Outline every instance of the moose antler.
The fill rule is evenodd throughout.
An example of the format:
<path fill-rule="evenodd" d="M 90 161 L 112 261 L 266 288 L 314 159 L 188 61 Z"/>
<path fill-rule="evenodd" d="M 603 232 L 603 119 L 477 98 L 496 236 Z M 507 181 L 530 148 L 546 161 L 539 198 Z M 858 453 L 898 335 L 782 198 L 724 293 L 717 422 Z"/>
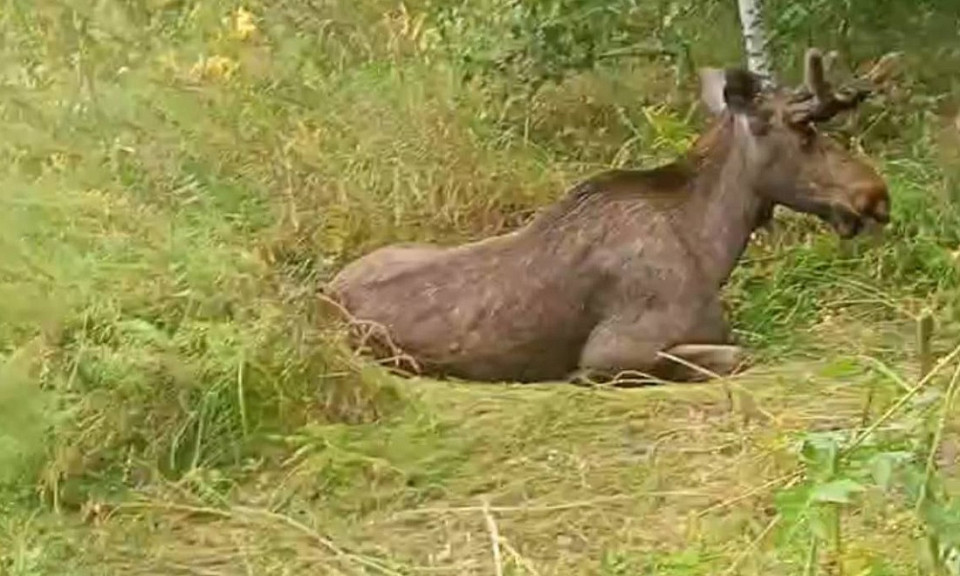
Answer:
<path fill-rule="evenodd" d="M 791 118 L 796 122 L 823 122 L 842 112 L 856 107 L 893 73 L 901 54 L 896 52 L 886 54 L 865 74 L 835 91 L 826 79 L 825 68 L 822 54 L 817 48 L 811 48 L 806 51 L 805 63 L 804 86 L 799 90 L 797 98 L 790 107 Z"/>

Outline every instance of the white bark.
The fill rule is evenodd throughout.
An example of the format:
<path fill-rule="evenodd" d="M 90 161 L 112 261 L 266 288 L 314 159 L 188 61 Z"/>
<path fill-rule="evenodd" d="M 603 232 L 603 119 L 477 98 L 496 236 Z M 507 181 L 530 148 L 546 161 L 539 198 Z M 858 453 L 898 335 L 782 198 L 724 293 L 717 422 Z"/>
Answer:
<path fill-rule="evenodd" d="M 766 45 L 767 39 L 761 16 L 760 4 L 761 0 L 738 0 L 739 13 L 747 60 L 748 69 L 761 77 L 764 87 L 771 87 L 775 82 L 770 56 Z"/>

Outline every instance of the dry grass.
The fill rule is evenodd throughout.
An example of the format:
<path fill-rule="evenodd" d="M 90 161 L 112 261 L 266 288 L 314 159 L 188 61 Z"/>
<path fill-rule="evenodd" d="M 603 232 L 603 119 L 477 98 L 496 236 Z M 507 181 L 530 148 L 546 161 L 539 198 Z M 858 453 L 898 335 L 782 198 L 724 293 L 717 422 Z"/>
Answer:
<path fill-rule="evenodd" d="M 781 520 L 773 504 L 775 491 L 799 480 L 795 444 L 801 433 L 819 430 L 861 430 L 903 393 L 897 384 L 839 358 L 817 363 L 797 363 L 757 369 L 729 383 L 623 391 L 575 389 L 565 386 L 482 386 L 424 381 L 405 382 L 403 391 L 414 399 L 407 415 L 364 430 L 320 427 L 286 439 L 288 456 L 278 465 L 250 465 L 245 480 L 219 478 L 208 470 L 171 482 L 156 483 L 119 503 L 90 501 L 76 546 L 84 566 L 110 574 L 497 574 L 710 574 L 796 574 L 776 526 Z M 876 493 L 844 521 L 850 544 L 843 559 L 849 574 L 884 564 L 897 573 L 911 565 L 914 519 L 910 513 Z M 491 538 L 496 537 L 498 554 L 492 554 Z"/>

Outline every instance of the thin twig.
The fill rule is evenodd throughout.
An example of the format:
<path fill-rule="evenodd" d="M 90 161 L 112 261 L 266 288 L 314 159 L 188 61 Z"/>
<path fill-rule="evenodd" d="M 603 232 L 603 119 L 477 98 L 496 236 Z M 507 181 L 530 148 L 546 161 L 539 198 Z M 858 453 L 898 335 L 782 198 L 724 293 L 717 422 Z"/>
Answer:
<path fill-rule="evenodd" d="M 721 502 L 704 509 L 696 515 L 701 517 L 715 510 L 725 508 L 748 498 L 782 483 L 791 481 L 801 476 L 801 472 L 792 472 L 769 481 L 746 492 L 736 497 Z"/>
<path fill-rule="evenodd" d="M 489 502 L 486 498 L 483 501 L 482 510 L 491 542 L 491 547 L 493 558 L 495 576 L 503 576 L 503 568 L 499 532 L 495 521 L 490 511 Z"/>
<path fill-rule="evenodd" d="M 924 479 L 920 486 L 920 490 L 915 509 L 918 514 L 927 496 L 927 488 L 933 469 L 937 452 L 941 441 L 947 418 L 952 408 L 958 389 L 957 385 L 960 378 L 960 362 L 958 362 L 948 387 L 946 395 L 943 402 L 942 409 L 938 424 L 930 449 L 925 469 Z"/>
<path fill-rule="evenodd" d="M 814 574 L 818 551 L 818 542 L 816 534 L 811 534 L 809 547 L 808 547 L 803 576 L 810 576 Z"/>
<path fill-rule="evenodd" d="M 655 58 L 665 56 L 674 56 L 676 52 L 661 47 L 639 46 L 629 46 L 629 47 L 614 49 L 599 54 L 597 59 L 606 59 L 622 57 L 646 57 Z"/>
<path fill-rule="evenodd" d="M 884 363 L 877 359 L 866 355 L 860 355 L 861 358 L 874 366 L 879 371 L 893 381 L 905 391 L 911 391 L 911 386 L 906 381 Z"/>
<path fill-rule="evenodd" d="M 552 505 L 532 506 L 486 506 L 440 507 L 413 509 L 401 511 L 394 514 L 394 518 L 414 515 L 456 513 L 472 513 L 481 512 L 485 509 L 495 513 L 509 513 L 513 512 L 528 513 L 549 512 L 592 507 L 608 503 L 614 503 L 644 497 L 655 497 L 683 496 L 692 497 L 705 496 L 704 492 L 677 490 L 675 491 L 654 491 L 635 494 L 611 496 L 589 500 L 575 501 Z"/>
<path fill-rule="evenodd" d="M 917 327 L 918 349 L 920 365 L 920 376 L 923 377 L 930 369 L 933 361 L 932 344 L 932 339 L 934 324 L 933 314 L 926 308 L 921 314 L 917 320 Z"/>
<path fill-rule="evenodd" d="M 382 338 L 381 344 L 389 350 L 390 356 L 385 353 L 378 359 L 378 363 L 383 364 L 392 362 L 397 364 L 397 370 L 403 370 L 399 367 L 400 361 L 407 361 L 413 368 L 411 375 L 421 372 L 420 363 L 412 356 L 403 351 L 399 346 L 394 343 L 391 335 L 385 325 L 374 321 L 360 319 L 355 316 L 342 304 L 335 298 L 321 290 L 316 297 L 336 309 L 347 326 L 357 334 L 357 341 L 354 346 L 357 354 L 367 345 L 368 339 L 376 335 Z M 361 332 L 362 327 L 366 327 L 365 331 Z"/>
<path fill-rule="evenodd" d="M 946 365 L 960 355 L 960 344 L 948 354 L 940 360 L 937 363 L 909 392 L 905 394 L 890 408 L 868 428 L 859 435 L 848 445 L 842 449 L 840 456 L 848 454 L 863 442 L 881 426 L 902 408 L 905 404 L 925 387 L 934 376 Z"/>
<path fill-rule="evenodd" d="M 687 360 L 671 354 L 665 351 L 658 351 L 658 356 L 678 363 L 698 372 L 712 379 L 719 381 L 720 385 L 724 392 L 728 402 L 729 411 L 733 412 L 735 406 L 731 387 L 729 379 L 721 376 L 710 370 Z"/>
<path fill-rule="evenodd" d="M 671 354 L 665 351 L 658 351 L 657 355 L 663 358 L 665 358 L 683 365 L 708 377 L 712 379 L 723 379 L 723 377 L 715 372 L 679 356 Z"/>
<path fill-rule="evenodd" d="M 757 537 L 752 540 L 751 543 L 740 552 L 731 565 L 724 573 L 725 576 L 733 574 L 750 552 L 752 552 L 769 532 L 778 524 L 782 518 L 779 514 L 773 518 Z"/>
<path fill-rule="evenodd" d="M 508 552 L 518 564 L 520 564 L 531 576 L 540 576 L 539 572 L 531 562 L 521 555 L 519 553 L 507 540 L 503 539 L 501 543 L 502 548 Z"/>

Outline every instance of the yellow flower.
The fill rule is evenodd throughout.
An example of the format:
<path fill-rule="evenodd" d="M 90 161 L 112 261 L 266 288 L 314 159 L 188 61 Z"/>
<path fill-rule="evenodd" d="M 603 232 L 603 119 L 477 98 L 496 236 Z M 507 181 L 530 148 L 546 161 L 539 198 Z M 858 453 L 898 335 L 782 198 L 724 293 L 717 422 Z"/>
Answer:
<path fill-rule="evenodd" d="M 236 36 L 241 39 L 246 39 L 257 32 L 257 28 L 254 15 L 242 7 L 239 7 L 234 16 L 234 31 Z"/>
<path fill-rule="evenodd" d="M 55 172 L 63 172 L 67 168 L 68 164 L 67 158 L 65 154 L 58 152 L 51 154 L 48 158 L 49 167 Z"/>
<path fill-rule="evenodd" d="M 215 55 L 208 58 L 200 58 L 193 66 L 190 71 L 190 75 L 195 80 L 206 79 L 217 79 L 224 78 L 229 79 L 238 67 L 238 63 L 229 58 L 219 55 Z"/>

